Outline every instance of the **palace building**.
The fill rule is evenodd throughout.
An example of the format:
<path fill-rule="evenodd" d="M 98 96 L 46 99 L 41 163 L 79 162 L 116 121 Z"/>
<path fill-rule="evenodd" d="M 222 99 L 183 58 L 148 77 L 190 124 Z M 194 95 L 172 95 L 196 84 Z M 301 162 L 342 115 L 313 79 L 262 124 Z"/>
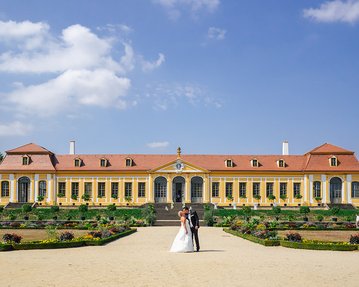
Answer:
<path fill-rule="evenodd" d="M 56 154 L 38 145 L 32 143 L 6 151 L 6 155 L 0 165 L 0 182 L 1 188 L 0 205 L 4 206 L 10 203 L 37 203 L 41 205 L 55 205 L 70 206 L 84 204 L 99 206 L 114 204 L 121 206 L 138 206 L 148 203 L 212 203 L 221 206 L 251 206 L 255 205 L 268 206 L 275 204 L 281 206 L 298 206 L 302 205 L 315 206 L 329 204 L 351 204 L 359 207 L 359 162 L 352 151 L 326 143 L 302 155 L 288 155 L 288 142 L 283 142 L 283 153 L 279 155 L 192 155 L 181 154 L 181 148 L 177 149 L 177 154 L 75 154 L 75 142 L 70 142 L 70 153 L 62 155 Z"/>

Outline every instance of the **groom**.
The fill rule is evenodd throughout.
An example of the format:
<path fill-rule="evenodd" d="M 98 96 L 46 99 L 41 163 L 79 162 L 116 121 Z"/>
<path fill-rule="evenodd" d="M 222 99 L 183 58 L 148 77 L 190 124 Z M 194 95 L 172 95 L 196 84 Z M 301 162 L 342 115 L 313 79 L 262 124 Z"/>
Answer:
<path fill-rule="evenodd" d="M 191 207 L 190 209 L 187 207 L 183 207 L 183 210 L 185 213 L 190 225 L 192 234 L 192 242 L 193 240 L 193 235 L 195 238 L 196 246 L 196 250 L 198 253 L 200 249 L 198 233 L 199 225 L 199 218 L 196 211 L 193 211 Z"/>

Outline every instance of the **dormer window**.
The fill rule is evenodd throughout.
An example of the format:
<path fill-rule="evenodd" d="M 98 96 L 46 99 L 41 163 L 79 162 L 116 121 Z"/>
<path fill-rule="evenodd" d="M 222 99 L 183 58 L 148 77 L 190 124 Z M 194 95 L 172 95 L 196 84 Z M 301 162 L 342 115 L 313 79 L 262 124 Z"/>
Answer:
<path fill-rule="evenodd" d="M 22 157 L 22 165 L 29 165 L 30 163 L 30 157 L 26 155 Z"/>
<path fill-rule="evenodd" d="M 338 166 L 338 161 L 336 157 L 334 156 L 329 159 L 330 162 L 330 166 Z"/>
<path fill-rule="evenodd" d="M 252 159 L 251 162 L 252 167 L 259 167 L 259 163 L 257 159 Z"/>
<path fill-rule="evenodd" d="M 234 165 L 233 166 L 233 161 L 231 159 L 227 159 L 226 161 L 225 159 L 225 163 L 226 167 L 233 167 Z"/>
<path fill-rule="evenodd" d="M 76 158 L 74 161 L 74 166 L 77 167 L 81 167 L 82 163 L 82 160 L 80 158 Z"/>
<path fill-rule="evenodd" d="M 100 166 L 103 167 L 107 167 L 108 165 L 108 160 L 104 158 L 100 159 Z"/>
<path fill-rule="evenodd" d="M 283 168 L 287 165 L 286 164 L 284 160 L 282 159 L 278 160 L 277 163 L 278 167 Z"/>
<path fill-rule="evenodd" d="M 130 167 L 133 166 L 133 160 L 130 158 L 126 158 L 126 167 Z"/>

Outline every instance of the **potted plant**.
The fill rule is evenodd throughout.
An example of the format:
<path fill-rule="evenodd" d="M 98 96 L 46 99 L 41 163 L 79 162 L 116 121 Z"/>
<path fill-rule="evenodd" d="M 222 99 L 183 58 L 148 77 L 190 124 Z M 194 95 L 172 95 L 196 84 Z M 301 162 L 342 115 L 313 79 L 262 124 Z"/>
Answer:
<path fill-rule="evenodd" d="M 129 205 L 132 200 L 132 197 L 130 196 L 125 196 L 125 201 L 128 203 L 125 205 Z"/>
<path fill-rule="evenodd" d="M 239 196 L 241 199 L 246 199 L 246 195 L 243 194 Z"/>
<path fill-rule="evenodd" d="M 259 200 L 260 202 L 261 196 L 260 195 L 256 195 L 252 197 L 258 201 L 258 207 L 260 205 Z"/>
<path fill-rule="evenodd" d="M 77 200 L 78 199 L 78 195 L 74 194 L 71 196 L 72 201 L 73 200 Z"/>
<path fill-rule="evenodd" d="M 230 202 L 234 201 L 233 200 L 233 196 L 231 195 L 229 195 L 225 198 Z M 231 203 L 228 205 L 231 206 Z"/>
<path fill-rule="evenodd" d="M 57 197 L 62 198 L 66 197 L 65 196 L 65 194 L 60 192 L 58 194 L 57 192 Z"/>
<path fill-rule="evenodd" d="M 37 196 L 37 201 L 40 202 L 42 202 L 44 200 L 44 196 L 40 195 Z"/>
<path fill-rule="evenodd" d="M 81 198 L 85 201 L 89 201 L 90 199 L 90 195 L 86 193 L 84 193 Z"/>
<path fill-rule="evenodd" d="M 300 194 L 296 194 L 295 197 L 295 199 L 301 199 L 302 197 L 302 195 Z"/>
<path fill-rule="evenodd" d="M 271 194 L 269 196 L 268 194 L 268 199 L 273 202 L 272 203 L 271 205 L 275 204 L 274 203 L 275 198 L 276 199 L 275 195 Z"/>
<path fill-rule="evenodd" d="M 322 198 L 320 197 L 315 197 L 316 202 L 317 200 L 318 206 L 322 206 L 321 205 Z"/>
<path fill-rule="evenodd" d="M 117 200 L 118 199 L 118 195 L 117 194 L 113 194 L 112 193 L 111 198 Z"/>

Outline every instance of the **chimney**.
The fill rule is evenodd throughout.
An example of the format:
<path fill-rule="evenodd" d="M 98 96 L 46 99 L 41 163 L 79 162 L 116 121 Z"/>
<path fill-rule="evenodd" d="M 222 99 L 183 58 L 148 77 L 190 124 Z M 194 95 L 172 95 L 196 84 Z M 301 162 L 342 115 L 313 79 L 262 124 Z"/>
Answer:
<path fill-rule="evenodd" d="M 69 153 L 70 155 L 74 155 L 75 153 L 75 141 L 73 140 L 71 141 L 70 142 L 70 146 Z"/>
<path fill-rule="evenodd" d="M 289 155 L 289 146 L 288 141 L 284 141 L 282 145 L 282 155 Z"/>

